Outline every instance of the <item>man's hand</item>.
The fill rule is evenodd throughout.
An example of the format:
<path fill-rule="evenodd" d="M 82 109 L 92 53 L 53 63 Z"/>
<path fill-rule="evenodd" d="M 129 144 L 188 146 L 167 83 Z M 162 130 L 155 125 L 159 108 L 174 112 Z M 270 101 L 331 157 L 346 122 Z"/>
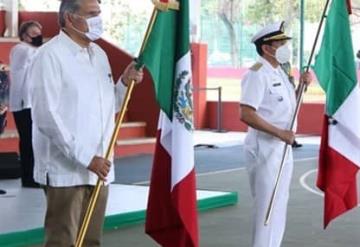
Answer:
<path fill-rule="evenodd" d="M 283 141 L 288 144 L 291 145 L 294 143 L 295 139 L 295 133 L 293 131 L 287 130 L 280 130 L 277 136 Z"/>
<path fill-rule="evenodd" d="M 122 80 L 125 85 L 128 86 L 134 79 L 135 83 L 140 83 L 143 79 L 143 70 L 141 67 L 138 71 L 136 68 L 136 64 L 134 61 L 127 66 L 122 75 Z"/>
<path fill-rule="evenodd" d="M 301 75 L 300 79 L 300 83 L 304 83 L 307 86 L 309 86 L 310 82 L 311 84 L 312 78 L 311 73 L 309 72 L 305 72 Z"/>
<path fill-rule="evenodd" d="M 7 106 L 3 105 L 0 105 L 0 115 L 4 114 L 7 110 L 8 109 Z"/>
<path fill-rule="evenodd" d="M 110 170 L 111 164 L 111 162 L 103 158 L 96 156 L 94 156 L 88 167 L 88 169 L 98 175 L 98 176 L 101 180 L 106 181 L 106 178 Z"/>

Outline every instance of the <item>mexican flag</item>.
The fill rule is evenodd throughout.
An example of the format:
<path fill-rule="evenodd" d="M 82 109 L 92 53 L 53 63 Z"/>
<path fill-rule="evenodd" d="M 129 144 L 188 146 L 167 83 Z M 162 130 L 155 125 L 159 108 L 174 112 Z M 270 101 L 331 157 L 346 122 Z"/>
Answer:
<path fill-rule="evenodd" d="M 356 176 L 360 166 L 360 91 L 356 76 L 354 57 L 349 19 L 349 1 L 343 0 L 333 0 L 328 15 L 321 47 L 315 63 L 314 69 L 321 86 L 326 93 L 326 113 L 324 121 L 323 131 L 320 150 L 319 167 L 317 186 L 325 193 L 324 228 L 326 228 L 333 219 L 358 205 L 357 192 Z"/>
<path fill-rule="evenodd" d="M 160 106 L 160 113 L 158 125 L 157 141 L 153 164 L 148 202 L 146 221 L 146 232 L 163 247 L 198 247 L 198 232 L 196 198 L 196 186 L 194 164 L 193 133 L 193 112 L 192 93 L 191 60 L 189 40 L 189 5 L 188 0 L 179 0 L 179 10 L 170 8 L 165 11 L 158 10 L 154 25 L 146 43 L 145 47 L 139 58 L 139 63 L 145 65 L 153 79 L 157 102 Z M 173 2 L 171 6 L 177 6 Z M 167 1 L 161 0 L 162 4 Z"/>

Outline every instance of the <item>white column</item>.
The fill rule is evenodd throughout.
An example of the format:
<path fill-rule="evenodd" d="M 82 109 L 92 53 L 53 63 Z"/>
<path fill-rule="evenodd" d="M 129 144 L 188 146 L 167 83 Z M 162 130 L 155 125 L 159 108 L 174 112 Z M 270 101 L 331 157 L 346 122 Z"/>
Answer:
<path fill-rule="evenodd" d="M 18 31 L 18 0 L 3 0 L 4 4 L 4 8 L 6 12 L 5 20 L 7 29 L 6 28 L 5 35 L 5 36 L 10 37 L 17 37 Z"/>
<path fill-rule="evenodd" d="M 190 3 L 190 28 L 191 42 L 200 42 L 200 38 L 201 30 L 200 31 L 201 25 L 200 21 L 201 13 L 201 0 L 191 0 Z"/>

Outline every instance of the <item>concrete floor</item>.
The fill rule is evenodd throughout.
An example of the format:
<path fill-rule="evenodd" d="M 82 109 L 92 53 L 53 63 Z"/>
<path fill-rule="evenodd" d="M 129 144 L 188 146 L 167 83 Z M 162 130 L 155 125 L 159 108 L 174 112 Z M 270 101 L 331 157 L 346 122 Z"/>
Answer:
<path fill-rule="evenodd" d="M 235 145 L 242 145 L 242 136 L 237 136 L 231 140 L 232 135 L 222 144 L 217 143 L 220 138 L 216 138 L 211 134 L 210 138 L 199 139 L 198 143 L 215 144 L 221 148 L 210 151 L 198 149 L 196 157 L 197 163 L 197 188 L 202 189 L 233 191 L 237 191 L 239 196 L 239 203 L 235 206 L 213 210 L 199 215 L 201 247 L 249 247 L 251 239 L 251 210 L 252 202 L 248 182 L 248 177 L 239 153 L 240 149 L 234 146 L 233 141 L 237 141 Z M 315 186 L 317 162 L 316 158 L 318 151 L 319 137 L 298 137 L 298 142 L 305 144 L 303 148 L 294 150 L 295 165 L 288 211 L 287 227 L 282 247 L 360 247 L 360 208 L 355 209 L 337 219 L 324 231 L 322 227 L 323 217 L 323 198 Z M 158 245 L 144 233 L 144 225 L 140 225 L 117 230 L 104 232 L 103 247 L 152 247 Z M 118 164 L 122 174 L 132 174 L 132 178 L 117 177 L 121 183 L 133 183 L 146 184 L 150 168 L 151 157 L 144 156 L 129 160 L 125 159 Z M 209 139 L 216 140 L 216 143 L 209 143 Z M 228 142 L 232 142 L 232 147 L 227 148 Z M 216 159 L 210 155 L 216 155 Z M 214 162 L 210 164 L 209 160 Z"/>
<path fill-rule="evenodd" d="M 311 160 L 301 160 L 295 162 L 295 166 L 288 212 L 288 221 L 284 241 L 282 247 L 302 247 L 306 246 L 319 247 L 360 247 L 360 208 L 355 209 L 334 221 L 325 232 L 322 228 L 323 198 L 319 195 L 314 187 L 314 183 L 316 178 L 316 172 L 311 172 L 317 167 L 317 161 L 313 159 Z M 245 247 L 250 246 L 251 234 L 251 198 L 249 193 L 248 178 L 245 170 L 239 170 L 237 171 L 231 171 L 217 172 L 213 174 L 209 173 L 199 176 L 197 179 L 198 188 L 205 189 L 236 191 L 239 193 L 239 202 L 236 206 L 219 209 L 199 214 L 200 226 L 201 247 Z M 143 225 L 108 232 L 105 232 L 103 246 L 106 247 L 147 247 L 158 246 L 148 237 L 144 233 Z M 300 181 L 302 177 L 303 183 L 309 187 L 306 190 Z M 310 189 L 315 191 L 315 193 L 308 190 Z"/>

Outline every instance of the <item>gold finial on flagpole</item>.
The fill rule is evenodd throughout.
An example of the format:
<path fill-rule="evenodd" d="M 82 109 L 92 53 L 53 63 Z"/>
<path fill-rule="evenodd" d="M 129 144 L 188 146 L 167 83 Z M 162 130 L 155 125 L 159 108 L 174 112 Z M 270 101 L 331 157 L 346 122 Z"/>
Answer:
<path fill-rule="evenodd" d="M 179 10 L 180 6 L 178 1 L 176 0 L 162 0 L 164 1 L 158 0 L 152 0 L 153 3 L 158 10 L 162 11 L 175 10 Z"/>

